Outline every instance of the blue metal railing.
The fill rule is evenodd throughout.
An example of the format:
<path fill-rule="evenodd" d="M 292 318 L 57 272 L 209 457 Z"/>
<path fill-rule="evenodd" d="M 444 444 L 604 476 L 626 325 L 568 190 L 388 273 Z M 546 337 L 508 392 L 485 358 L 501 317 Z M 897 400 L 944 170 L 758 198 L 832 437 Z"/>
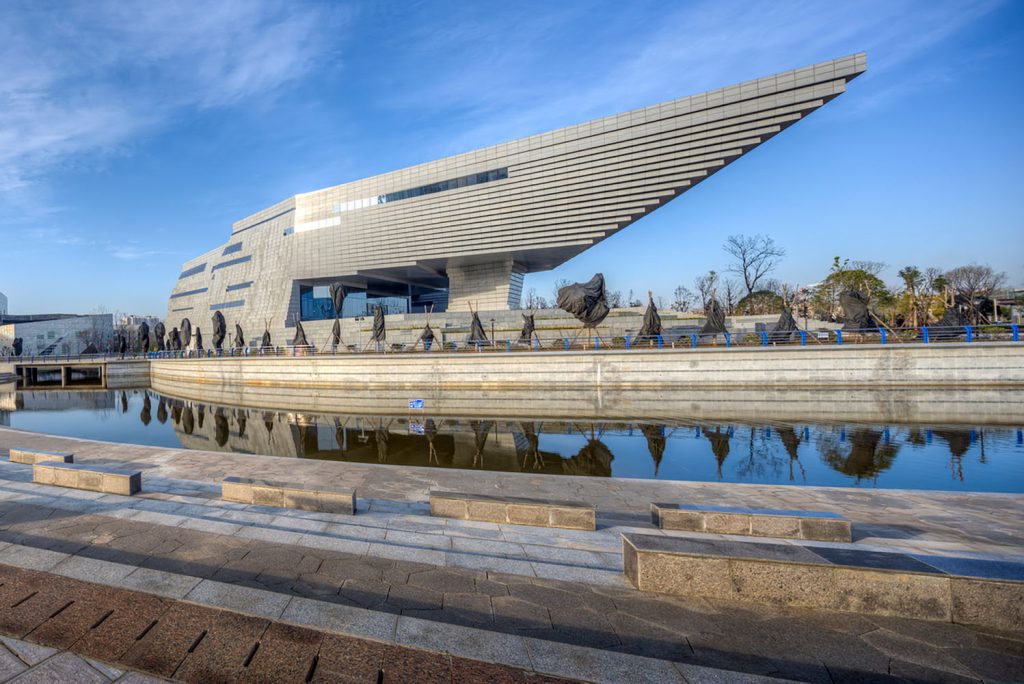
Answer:
<path fill-rule="evenodd" d="M 770 348 L 788 346 L 854 346 L 868 344 L 892 345 L 994 342 L 1020 342 L 1020 326 L 1016 324 L 991 324 L 978 326 L 967 325 L 946 327 L 888 328 L 861 330 L 798 330 L 782 333 L 765 331 L 751 332 L 728 332 L 721 334 L 686 333 L 676 336 L 661 334 L 649 337 L 634 336 L 608 337 L 593 333 L 549 338 L 534 337 L 527 343 L 515 339 L 474 341 L 436 340 L 430 345 L 419 344 L 359 345 L 318 347 L 314 346 L 231 347 L 151 352 L 107 353 L 92 355 L 57 355 L 1 356 L 2 361 L 25 364 L 94 363 L 125 359 L 194 359 L 276 356 L 310 356 L 387 353 L 433 353 L 439 351 L 459 353 L 497 352 L 510 353 L 541 351 L 677 350 L 703 348 Z"/>

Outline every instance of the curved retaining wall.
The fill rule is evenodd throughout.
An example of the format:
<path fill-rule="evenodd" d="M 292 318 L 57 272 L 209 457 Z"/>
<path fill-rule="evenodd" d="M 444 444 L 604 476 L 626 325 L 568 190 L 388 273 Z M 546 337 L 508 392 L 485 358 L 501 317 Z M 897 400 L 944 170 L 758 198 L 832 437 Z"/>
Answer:
<path fill-rule="evenodd" d="M 480 391 L 481 397 L 495 397 L 495 390 L 507 392 L 532 390 L 534 395 L 567 392 L 570 401 L 574 391 L 610 393 L 644 389 L 669 392 L 717 389 L 793 390 L 803 388 L 911 388 L 915 387 L 972 388 L 1001 388 L 1024 387 L 1024 343 L 976 343 L 939 345 L 755 348 L 576 352 L 460 353 L 270 357 L 153 360 L 149 371 L 154 390 L 180 396 L 194 396 L 199 389 L 230 392 L 223 400 L 239 401 L 238 395 L 250 390 L 300 396 L 324 392 L 351 392 L 417 390 L 416 397 L 439 397 L 454 391 Z"/>

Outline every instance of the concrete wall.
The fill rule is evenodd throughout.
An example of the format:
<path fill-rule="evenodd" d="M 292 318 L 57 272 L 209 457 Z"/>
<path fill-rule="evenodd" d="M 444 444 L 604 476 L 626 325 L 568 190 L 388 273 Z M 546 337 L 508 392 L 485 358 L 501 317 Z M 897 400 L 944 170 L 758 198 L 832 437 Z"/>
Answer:
<path fill-rule="evenodd" d="M 261 357 L 188 360 L 159 360 L 151 362 L 151 382 L 154 390 L 187 397 L 199 387 L 230 388 L 239 391 L 260 388 L 314 391 L 416 390 L 409 396 L 437 401 L 454 390 L 483 390 L 481 401 L 515 388 L 537 388 L 547 394 L 557 390 L 609 391 L 765 388 L 928 387 L 1024 387 L 1024 345 L 1011 343 L 979 343 L 971 344 L 763 348 L 585 352 L 548 352 L 375 355 L 349 355 L 325 357 Z"/>
<path fill-rule="evenodd" d="M 102 351 L 113 336 L 112 314 L 97 314 L 95 315 L 80 315 L 27 322 L 9 323 L 0 325 L 0 350 L 12 347 L 14 338 L 22 338 L 22 355 L 28 356 L 46 353 L 56 355 L 78 355 L 91 341 Z"/>

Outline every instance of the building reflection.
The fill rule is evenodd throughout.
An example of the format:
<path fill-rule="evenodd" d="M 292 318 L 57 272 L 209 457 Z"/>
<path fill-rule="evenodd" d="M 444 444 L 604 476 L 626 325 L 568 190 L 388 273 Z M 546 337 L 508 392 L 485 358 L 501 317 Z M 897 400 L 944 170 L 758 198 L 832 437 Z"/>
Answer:
<path fill-rule="evenodd" d="M 151 425 L 154 402 L 157 422 L 170 425 L 182 446 L 198 450 L 249 453 L 362 463 L 608 477 L 615 475 L 615 448 L 633 463 L 639 458 L 648 459 L 653 477 L 664 476 L 665 464 L 675 462 L 670 476 L 677 474 L 678 465 L 692 458 L 707 464 L 708 476 L 737 481 L 768 481 L 806 483 L 824 468 L 856 482 L 875 482 L 894 465 L 903 444 L 909 449 L 926 448 L 948 450 L 951 476 L 962 483 L 965 479 L 965 462 L 970 454 L 980 454 L 980 463 L 985 463 L 985 431 L 951 426 L 941 428 L 776 424 L 768 426 L 652 421 L 584 423 L 577 421 L 442 417 L 411 414 L 394 416 L 341 416 L 231 407 L 171 398 L 144 390 L 138 417 L 143 426 Z M 129 410 L 127 393 L 113 392 L 108 406 L 120 415 Z M 1009 442 L 1022 441 L 1019 433 L 1008 430 Z M 815 451 L 820 460 L 806 461 Z M 714 462 L 706 462 L 709 449 Z"/>

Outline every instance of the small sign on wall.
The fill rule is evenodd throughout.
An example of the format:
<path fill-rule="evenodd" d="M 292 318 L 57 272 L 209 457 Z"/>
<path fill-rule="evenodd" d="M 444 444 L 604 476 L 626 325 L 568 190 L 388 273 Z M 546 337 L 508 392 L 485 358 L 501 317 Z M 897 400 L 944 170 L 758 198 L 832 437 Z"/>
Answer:
<path fill-rule="evenodd" d="M 420 399 L 414 399 L 408 401 L 408 408 L 411 410 L 424 410 L 424 400 Z"/>

